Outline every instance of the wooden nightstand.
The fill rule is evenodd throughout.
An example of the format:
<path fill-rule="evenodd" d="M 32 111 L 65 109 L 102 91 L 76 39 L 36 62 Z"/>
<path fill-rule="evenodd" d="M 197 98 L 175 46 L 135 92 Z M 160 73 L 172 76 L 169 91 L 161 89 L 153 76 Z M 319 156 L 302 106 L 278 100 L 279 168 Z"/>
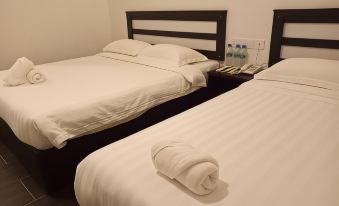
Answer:
<path fill-rule="evenodd" d="M 220 72 L 214 70 L 209 72 L 208 73 L 208 87 L 211 92 L 216 93 L 213 95 L 217 95 L 225 92 L 235 88 L 237 87 L 241 84 L 252 79 L 253 79 L 254 75 L 244 74 L 231 75 L 226 73 Z"/>
<path fill-rule="evenodd" d="M 241 84 L 252 79 L 253 79 L 253 75 L 240 74 L 238 75 L 231 75 L 219 72 L 214 71 L 210 71 L 209 73 L 208 71 L 208 82 L 207 87 L 201 88 L 198 90 L 177 100 L 177 104 L 184 105 L 186 105 L 184 109 L 188 109 L 211 99 L 221 94 L 237 87 Z M 163 105 L 167 104 L 168 103 L 163 103 Z"/>

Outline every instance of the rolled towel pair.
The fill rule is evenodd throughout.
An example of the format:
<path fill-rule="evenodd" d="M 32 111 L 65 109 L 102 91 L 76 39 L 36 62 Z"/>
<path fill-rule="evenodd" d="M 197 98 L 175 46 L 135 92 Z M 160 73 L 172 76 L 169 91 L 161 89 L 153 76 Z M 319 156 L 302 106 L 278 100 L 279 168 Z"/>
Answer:
<path fill-rule="evenodd" d="M 172 179 L 175 179 L 190 190 L 195 193 L 199 195 L 205 195 L 211 193 L 216 187 L 219 180 L 219 166 L 216 160 L 212 156 L 200 152 L 191 146 L 181 141 L 166 140 L 158 143 L 153 146 L 151 150 L 153 163 L 158 171 Z"/>
<path fill-rule="evenodd" d="M 34 65 L 32 61 L 31 61 L 25 57 L 21 57 L 23 58 L 19 58 L 9 70 L 8 75 L 3 79 L 5 83 L 5 86 L 17 86 L 25 83 L 28 81 L 33 84 L 35 83 L 39 83 L 45 80 L 45 76 L 40 72 L 38 70 L 34 69 Z"/>

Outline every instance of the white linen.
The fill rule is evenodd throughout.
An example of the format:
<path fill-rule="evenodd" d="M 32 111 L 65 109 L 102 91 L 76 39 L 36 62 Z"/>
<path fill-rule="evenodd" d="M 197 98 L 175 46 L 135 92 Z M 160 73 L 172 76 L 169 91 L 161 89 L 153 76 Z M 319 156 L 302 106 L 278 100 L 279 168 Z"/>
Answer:
<path fill-rule="evenodd" d="M 331 60 L 310 58 L 292 58 L 281 61 L 267 69 L 255 75 L 255 79 L 259 79 L 270 80 L 302 84 L 329 89 L 335 90 L 339 90 L 339 61 L 335 60 Z"/>
<path fill-rule="evenodd" d="M 183 66 L 183 68 L 190 67 L 194 67 L 195 69 L 199 69 L 204 75 L 206 80 L 207 78 L 208 80 L 208 72 L 214 70 L 215 70 L 220 67 L 220 63 L 218 61 L 214 60 L 206 60 L 208 61 L 200 62 L 199 62 Z"/>
<path fill-rule="evenodd" d="M 27 73 L 27 78 L 28 82 L 32 83 L 30 84 L 35 84 L 44 82 L 46 79 L 45 75 L 40 71 L 36 69 L 33 69 Z"/>
<path fill-rule="evenodd" d="M 201 80 L 202 73 L 198 71 L 184 71 L 182 75 L 179 70 L 160 69 L 156 67 L 128 62 L 133 61 L 134 57 L 110 53 L 110 58 L 99 55 L 75 59 L 42 65 L 35 67 L 48 76 L 48 80 L 42 84 L 26 84 L 19 87 L 6 87 L 0 86 L 0 117 L 5 120 L 20 140 L 38 149 L 48 149 L 54 146 L 60 148 L 66 144 L 66 140 L 117 125 L 140 115 L 148 109 L 161 103 L 188 93 L 197 88 L 185 78 L 189 77 L 202 85 L 207 83 Z M 0 71 L 0 78 L 6 75 L 8 71 Z"/>
<path fill-rule="evenodd" d="M 93 205 L 102 206 L 106 205 L 123 206 L 185 206 L 189 205 L 200 206 L 204 205 L 219 206 L 242 206 L 246 205 L 257 206 L 300 206 L 339 205 L 339 92 L 289 83 L 258 80 L 252 80 L 235 89 L 176 116 L 103 148 L 91 154 L 78 165 L 75 182 L 75 190 L 77 199 L 81 206 Z M 163 139 L 168 139 L 176 137 L 211 155 L 218 160 L 220 169 L 220 182 L 214 192 L 205 196 L 199 196 L 192 193 L 174 181 L 163 176 L 157 174 L 149 157 L 149 151 L 153 144 Z"/>
<path fill-rule="evenodd" d="M 175 179 L 193 192 L 199 195 L 205 195 L 211 193 L 216 187 L 219 180 L 219 171 L 218 162 L 211 155 L 201 152 L 197 149 L 186 143 L 178 140 L 162 140 L 153 145 L 151 149 L 151 154 L 153 163 L 156 169 L 161 173 L 172 179 Z"/>
<path fill-rule="evenodd" d="M 200 62 L 209 60 L 208 59 L 208 58 L 202 54 L 192 49 L 185 47 L 177 45 L 169 44 L 156 44 L 158 45 L 153 45 L 146 48 L 142 50 L 139 54 L 141 56 L 150 57 L 160 59 L 167 62 L 170 65 L 175 66 L 179 66 L 179 67 L 192 63 Z"/>
<path fill-rule="evenodd" d="M 25 57 L 21 57 L 23 58 L 19 58 L 9 70 L 6 76 L 2 78 L 5 83 L 4 85 L 7 86 L 17 86 L 23 84 L 27 82 L 27 78 L 26 77 L 27 73 L 33 69 L 34 65 L 30 60 Z"/>
<path fill-rule="evenodd" d="M 199 64 L 186 65 L 181 67 L 177 67 L 169 64 L 167 62 L 157 58 L 148 57 L 144 56 L 139 56 L 131 58 L 131 57 L 125 55 L 121 55 L 109 53 L 102 53 L 98 55 L 100 56 L 110 58 L 114 58 L 112 59 L 118 58 L 121 60 L 132 62 L 139 64 L 169 71 L 181 74 L 192 86 L 197 87 L 204 87 L 208 84 L 207 83 L 206 79 L 202 72 L 199 68 L 202 68 L 202 66 L 196 66 Z M 216 67 L 215 60 L 210 63 L 215 67 Z"/>
<path fill-rule="evenodd" d="M 109 52 L 123 54 L 133 56 L 137 56 L 140 51 L 149 46 L 151 46 L 151 44 L 142 41 L 130 39 L 122 39 L 113 42 L 109 44 L 103 48 L 103 52 Z"/>

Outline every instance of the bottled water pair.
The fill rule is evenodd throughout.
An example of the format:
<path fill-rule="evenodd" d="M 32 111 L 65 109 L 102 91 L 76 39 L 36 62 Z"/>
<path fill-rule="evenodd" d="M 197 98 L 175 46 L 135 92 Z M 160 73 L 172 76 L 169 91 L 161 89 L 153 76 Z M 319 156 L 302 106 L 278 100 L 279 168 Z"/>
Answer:
<path fill-rule="evenodd" d="M 247 47 L 248 46 L 244 45 L 236 44 L 236 48 L 234 49 L 233 50 L 232 44 L 228 44 L 228 46 L 226 52 L 226 65 L 238 67 L 241 67 L 246 64 L 248 56 Z"/>

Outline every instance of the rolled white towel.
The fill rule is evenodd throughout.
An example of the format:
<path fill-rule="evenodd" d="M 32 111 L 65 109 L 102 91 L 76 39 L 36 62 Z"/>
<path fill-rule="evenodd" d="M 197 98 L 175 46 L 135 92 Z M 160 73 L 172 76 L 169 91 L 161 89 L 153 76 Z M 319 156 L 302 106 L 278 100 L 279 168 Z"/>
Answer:
<path fill-rule="evenodd" d="M 43 82 L 46 80 L 45 75 L 40 71 L 36 69 L 34 69 L 30 71 L 27 74 L 27 79 L 31 84 L 35 84 Z"/>
<path fill-rule="evenodd" d="M 26 77 L 27 73 L 33 69 L 34 65 L 30 60 L 24 57 L 20 58 L 19 58 L 9 70 L 8 75 L 3 79 L 5 83 L 5 86 L 15 86 L 23 84 L 27 82 L 27 78 Z"/>
<path fill-rule="evenodd" d="M 219 166 L 216 160 L 212 156 L 200 152 L 191 146 L 181 141 L 166 140 L 158 143 L 153 146 L 151 150 L 152 158 L 153 163 L 158 171 L 172 179 L 175 179 L 190 190 L 195 193 L 199 195 L 205 195 L 211 193 L 216 187 L 219 180 Z"/>

